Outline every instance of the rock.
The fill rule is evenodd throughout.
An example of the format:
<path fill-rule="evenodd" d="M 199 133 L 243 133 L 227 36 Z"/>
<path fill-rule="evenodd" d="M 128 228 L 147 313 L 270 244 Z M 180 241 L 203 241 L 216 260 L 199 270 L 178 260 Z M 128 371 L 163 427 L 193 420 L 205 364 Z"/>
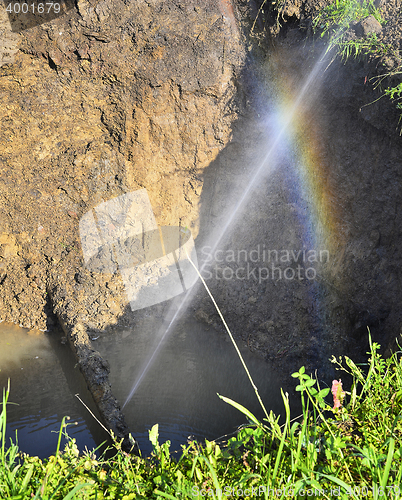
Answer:
<path fill-rule="evenodd" d="M 78 0 L 76 12 L 6 38 L 12 50 L 22 49 L 0 67 L 0 154 L 0 254 L 1 270 L 0 319 L 45 330 L 50 306 L 59 317 L 106 421 L 126 435 L 124 419 L 110 389 L 107 366 L 92 347 L 87 327 L 95 337 L 112 325 L 133 322 L 120 275 L 93 273 L 84 268 L 78 224 L 82 215 L 104 201 L 143 187 L 147 190 L 158 225 L 187 225 L 195 238 L 201 229 L 219 228 L 231 200 L 240 200 L 252 168 L 260 163 L 267 140 L 265 118 L 270 116 L 264 87 L 267 78 L 266 57 L 268 44 L 261 44 L 264 55 L 255 67 L 249 59 L 243 82 L 241 75 L 245 67 L 246 41 L 236 22 L 236 14 L 245 10 L 249 1 L 181 0 L 167 1 Z M 221 265 L 220 276 L 209 282 L 235 327 L 238 338 L 249 340 L 261 354 L 279 352 L 300 338 L 295 365 L 303 356 L 313 364 L 346 346 L 337 341 L 350 333 L 349 347 L 353 348 L 355 318 L 375 318 L 372 332 L 395 332 L 401 299 L 400 286 L 397 277 L 402 261 L 399 251 L 401 186 L 399 138 L 386 134 L 395 128 L 384 109 L 367 105 L 377 98 L 368 84 L 374 67 L 361 63 L 345 66 L 335 61 L 318 80 L 324 82 L 313 95 L 317 103 L 305 120 L 302 133 L 310 140 L 305 152 L 315 151 L 311 161 L 321 205 L 308 198 L 304 212 L 289 201 L 298 198 L 297 182 L 287 183 L 285 164 L 265 182 L 253 187 L 253 199 L 246 217 L 239 217 L 230 247 L 249 251 L 264 243 L 287 249 L 306 231 L 301 222 L 312 215 L 325 218 L 329 212 L 328 228 L 337 231 L 330 262 L 321 266 L 313 283 L 258 278 L 242 270 L 242 281 L 220 279 L 227 264 Z M 304 49 L 303 34 L 294 24 L 329 2 L 296 0 L 284 3 L 283 19 L 293 23 L 277 42 L 276 53 L 282 56 L 282 66 L 274 73 L 291 95 L 293 81 L 302 82 L 317 62 L 319 48 Z M 209 301 L 197 305 L 197 317 L 215 329 L 223 328 Z M 360 37 L 386 32 L 371 15 L 359 24 Z M 260 120 L 245 114 L 245 102 L 256 103 Z M 392 35 L 399 41 L 399 21 L 395 15 Z M 386 306 L 391 311 L 385 318 L 378 312 Z M 246 266 L 245 262 L 230 263 L 233 269 Z M 281 55 L 281 42 L 291 49 Z M 288 267 L 291 276 L 297 265 Z"/>
<path fill-rule="evenodd" d="M 300 18 L 300 2 L 297 0 L 286 0 L 283 4 L 282 8 L 281 9 L 281 14 L 283 18 Z"/>
<path fill-rule="evenodd" d="M 19 250 L 19 247 L 14 236 L 3 232 L 0 236 L 0 257 L 6 260 L 16 256 Z"/>
<path fill-rule="evenodd" d="M 0 226 L 9 219 L 9 229 L 0 239 L 0 255 L 7 262 L 20 256 L 17 267 L 25 268 L 25 260 L 34 258 L 41 267 L 41 276 L 52 275 L 61 286 L 66 278 L 63 268 L 68 254 L 81 251 L 77 223 L 84 212 L 103 201 L 132 190 L 146 187 L 159 225 L 187 225 L 195 238 L 198 230 L 202 171 L 211 163 L 230 138 L 232 122 L 237 118 L 235 99 L 237 81 L 246 56 L 232 9 L 226 8 L 222 14 L 220 4 L 210 0 L 206 2 L 135 2 L 86 0 L 78 2 L 78 15 L 72 11 L 65 16 L 14 35 L 22 49 L 16 56 L 16 64 L 0 67 L 1 75 L 13 75 L 0 79 L 1 94 L 7 97 L 0 102 L 1 189 L 0 194 Z M 92 286 L 95 294 L 98 286 L 79 277 L 77 290 Z M 45 311 L 37 304 L 38 329 L 46 320 Z M 15 292 L 9 287 L 4 288 L 4 301 L 12 300 Z M 110 310 L 116 315 L 120 309 L 112 304 Z M 59 273 L 49 272 L 56 265 Z M 107 19 L 107 31 L 101 19 Z M 77 262 L 77 274 L 82 264 Z M 0 319 L 6 318 L 0 310 Z"/>
<path fill-rule="evenodd" d="M 366 37 L 371 34 L 378 34 L 382 32 L 382 27 L 380 23 L 376 20 L 374 16 L 371 15 L 366 18 L 358 23 L 355 27 L 356 34 L 360 37 Z"/>
<path fill-rule="evenodd" d="M 18 46 L 19 38 L 17 33 L 12 33 L 10 25 L 8 19 L 8 15 L 6 11 L 6 4 L 2 3 L 0 5 L 0 66 L 10 65 L 15 62 L 15 56 L 18 51 Z"/>

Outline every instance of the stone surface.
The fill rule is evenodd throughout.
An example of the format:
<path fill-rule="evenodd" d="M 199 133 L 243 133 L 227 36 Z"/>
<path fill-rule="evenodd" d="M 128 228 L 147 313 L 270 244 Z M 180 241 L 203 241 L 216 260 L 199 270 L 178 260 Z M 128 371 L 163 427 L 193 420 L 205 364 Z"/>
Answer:
<path fill-rule="evenodd" d="M 0 68 L 0 121 L 0 318 L 28 328 L 49 329 L 56 320 L 61 321 L 105 421 L 122 437 L 127 430 L 117 401 L 113 398 L 108 380 L 108 367 L 93 348 L 90 337 L 115 324 L 134 324 L 136 317 L 128 306 L 123 281 L 118 274 L 99 274 L 84 267 L 79 234 L 79 218 L 98 204 L 125 193 L 146 187 L 158 225 L 188 226 L 201 249 L 212 231 L 219 237 L 232 204 L 240 200 L 255 165 L 263 160 L 267 142 L 265 117 L 270 115 L 267 87 L 276 82 L 278 96 L 295 97 L 299 84 L 309 77 L 324 52 L 323 45 L 305 43 L 305 34 L 311 30 L 310 16 L 327 3 L 319 0 L 286 2 L 280 17 L 259 11 L 262 2 L 195 0 L 153 1 L 79 0 L 76 8 L 63 17 L 12 36 L 12 42 L 20 50 Z M 312 283 L 211 279 L 209 283 L 220 302 L 224 314 L 235 327 L 235 336 L 255 351 L 281 365 L 287 374 L 303 361 L 311 369 L 321 366 L 334 353 L 365 354 L 367 325 L 379 341 L 398 335 L 402 322 L 400 311 L 401 225 L 401 140 L 396 132 L 398 116 L 392 105 L 379 97 L 371 81 L 385 66 L 398 65 L 398 51 L 393 61 L 358 61 L 345 65 L 337 60 L 332 62 L 303 101 L 304 136 L 316 159 L 316 169 L 309 172 L 325 194 L 315 201 L 307 195 L 296 198 L 302 181 L 289 181 L 293 166 L 287 164 L 255 187 L 245 214 L 236 220 L 225 246 L 250 252 L 264 242 L 271 248 L 297 248 L 303 241 L 304 223 L 314 201 L 317 205 L 315 224 L 323 226 L 330 221 L 334 230 L 325 242 L 332 249 L 330 262 L 316 268 L 319 278 Z M 378 36 L 399 46 L 401 29 L 397 16 L 397 2 L 386 2 L 382 8 L 390 20 Z M 219 318 L 203 291 L 198 291 L 194 315 L 223 332 Z M 277 35 L 274 51 L 266 34 Z M 254 24 L 255 38 L 249 35 Z"/>
<path fill-rule="evenodd" d="M 18 51 L 18 46 L 19 38 L 17 34 L 12 32 L 10 24 L 8 20 L 6 9 L 3 1 L 0 5 L 0 67 L 7 64 L 13 64 L 15 60 L 15 55 Z"/>
<path fill-rule="evenodd" d="M 59 318 L 67 331 L 79 362 L 104 418 L 118 435 L 124 434 L 124 423 L 111 414 L 120 412 L 117 402 L 111 399 L 108 375 L 101 362 L 93 364 L 90 338 L 79 342 L 74 335 L 76 325 L 84 325 L 84 337 L 88 327 L 98 331 L 117 322 L 127 306 L 123 285 L 117 276 L 97 275 L 84 268 L 78 229 L 79 218 L 97 204 L 127 192 L 147 188 L 158 225 L 188 226 L 196 237 L 198 230 L 198 208 L 203 171 L 230 139 L 231 123 L 237 118 L 237 107 L 234 100 L 238 78 L 245 58 L 245 51 L 230 2 L 198 1 L 149 2 L 142 0 L 136 2 L 80 0 L 77 7 L 64 16 L 14 35 L 3 21 L 1 34 L 20 48 L 0 69 L 1 102 L 0 107 L 0 259 L 1 276 L 0 320 L 12 321 L 26 328 L 48 329 Z M 97 390 L 97 369 L 103 371 L 104 380 Z"/>
<path fill-rule="evenodd" d="M 377 34 L 381 33 L 382 29 L 382 27 L 380 23 L 376 20 L 374 16 L 371 15 L 359 22 L 356 27 L 355 30 L 358 36 L 362 36 L 366 37 L 371 34 Z"/>
<path fill-rule="evenodd" d="M 3 283 L 1 319 L 20 323 L 27 327 L 46 328 L 46 290 L 62 284 L 68 278 L 63 262 L 72 251 L 80 259 L 80 248 L 77 230 L 79 217 L 96 204 L 128 191 L 146 187 L 159 225 L 187 225 L 196 237 L 198 230 L 198 204 L 202 186 L 202 172 L 229 140 L 231 122 L 237 117 L 233 101 L 236 79 L 244 59 L 244 49 L 236 32 L 214 2 L 157 2 L 153 4 L 137 2 L 128 6 L 122 2 L 78 3 L 77 11 L 19 34 L 20 49 L 14 64 L 1 67 L 1 93 L 8 98 L 1 101 L 1 183 L 0 222 L 2 232 L 12 234 L 20 253 L 4 248 L 2 258 L 8 273 Z M 42 298 L 31 303 L 30 312 L 21 311 L 13 283 L 17 279 L 19 287 L 30 291 L 32 279 L 25 272 L 35 265 L 41 286 L 35 291 Z M 110 321 L 105 312 L 104 321 L 97 322 L 100 328 Z"/>

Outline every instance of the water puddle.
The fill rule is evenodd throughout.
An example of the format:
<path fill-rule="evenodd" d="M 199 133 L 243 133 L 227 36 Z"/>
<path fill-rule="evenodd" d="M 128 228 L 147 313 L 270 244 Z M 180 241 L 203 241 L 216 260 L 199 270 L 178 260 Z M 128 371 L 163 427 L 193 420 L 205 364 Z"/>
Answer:
<path fill-rule="evenodd" d="M 59 332 L 45 333 L 23 329 L 11 324 L 2 323 L 0 327 L 0 388 L 6 387 L 9 379 L 11 388 L 9 400 L 7 411 L 7 443 L 11 437 L 15 443 L 15 431 L 17 431 L 19 447 L 24 452 L 43 458 L 55 453 L 59 429 L 64 416 L 70 416 L 68 431 L 70 437 L 75 438 L 80 450 L 92 449 L 106 439 L 98 425 L 74 395 L 78 393 L 83 401 L 92 409 L 96 411 L 81 374 L 75 366 L 75 361 L 69 346 L 61 344 Z"/>
<path fill-rule="evenodd" d="M 217 393 L 239 402 L 261 419 L 263 414 L 251 386 L 232 345 L 227 337 L 192 318 L 188 317 L 179 321 L 141 382 L 131 401 L 124 408 L 127 421 L 144 455 L 152 451 L 147 432 L 155 423 L 159 423 L 160 441 L 171 440 L 173 449 L 178 450 L 190 436 L 199 439 L 215 439 L 234 432 L 247 418 L 218 398 Z M 11 380 L 10 404 L 7 409 L 7 440 L 14 439 L 17 430 L 19 447 L 24 452 L 44 458 L 55 452 L 62 416 L 70 415 L 68 434 L 75 439 L 80 450 L 95 448 L 106 439 L 105 434 L 74 395 L 78 393 L 92 411 L 96 410 L 68 345 L 61 345 L 59 333 L 32 332 L 4 322 L 0 327 L 0 387 L 7 387 L 7 380 Z M 114 394 L 123 405 L 134 382 L 139 375 L 149 354 L 155 346 L 155 333 L 163 319 L 143 314 L 134 328 L 119 330 L 103 334 L 94 342 L 94 346 L 111 365 L 111 381 Z M 243 347 L 241 351 L 267 408 L 277 414 L 284 412 L 280 393 L 280 379 L 266 362 Z"/>
<path fill-rule="evenodd" d="M 220 399 L 217 393 L 230 398 L 246 407 L 258 417 L 263 419 L 263 413 L 235 350 L 228 337 L 188 316 L 178 321 L 142 379 L 132 398 L 124 408 L 127 423 L 139 443 L 142 452 L 149 453 L 151 447 L 148 438 L 148 431 L 155 423 L 159 424 L 160 442 L 170 439 L 173 449 L 177 450 L 190 436 L 199 439 L 215 439 L 234 432 L 238 426 L 246 422 L 246 417 Z M 121 403 L 125 402 L 133 385 L 140 376 L 158 340 L 155 333 L 160 330 L 161 318 L 144 314 L 138 321 L 135 327 L 101 335 L 94 344 L 99 352 L 110 362 L 112 391 Z M 264 360 L 250 352 L 247 348 L 241 348 L 242 353 L 267 409 L 279 414 L 283 412 L 283 404 L 280 393 L 281 379 Z"/>

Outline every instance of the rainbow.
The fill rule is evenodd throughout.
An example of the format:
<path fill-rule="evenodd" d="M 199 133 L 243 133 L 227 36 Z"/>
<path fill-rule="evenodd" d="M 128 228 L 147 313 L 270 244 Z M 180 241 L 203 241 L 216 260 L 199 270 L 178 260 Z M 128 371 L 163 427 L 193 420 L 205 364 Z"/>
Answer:
<path fill-rule="evenodd" d="M 305 231 L 304 238 L 305 242 L 310 248 L 327 249 L 333 258 L 345 249 L 347 229 L 343 214 L 343 208 L 339 203 L 337 183 L 323 132 L 325 127 L 320 118 L 315 99 L 319 93 L 320 77 L 325 68 L 325 61 L 318 61 L 305 79 L 295 76 L 296 70 L 288 67 L 292 62 L 287 54 L 277 49 L 271 57 L 267 69 L 272 76 L 266 75 L 273 90 L 275 112 L 283 124 L 281 142 L 288 144 L 292 154 L 293 194 L 297 199 L 293 200 L 298 206 L 302 205 L 307 206 L 306 213 L 298 213 Z"/>

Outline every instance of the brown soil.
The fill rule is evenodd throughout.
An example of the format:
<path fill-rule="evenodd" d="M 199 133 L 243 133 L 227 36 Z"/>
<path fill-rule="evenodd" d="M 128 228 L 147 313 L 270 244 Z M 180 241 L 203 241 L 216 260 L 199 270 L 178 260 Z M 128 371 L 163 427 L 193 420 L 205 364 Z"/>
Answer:
<path fill-rule="evenodd" d="M 0 85 L 3 98 L 0 103 L 0 320 L 13 322 L 27 328 L 49 329 L 58 319 L 64 327 L 105 423 L 120 437 L 129 431 L 109 385 L 107 365 L 92 346 L 90 335 L 120 322 L 135 322 L 135 315 L 129 311 L 123 284 L 119 275 L 99 275 L 84 267 L 78 229 L 80 217 L 101 202 L 130 191 L 146 187 L 159 225 L 186 226 L 202 241 L 204 228 L 219 227 L 224 195 L 232 188 L 235 198 L 244 184 L 244 162 L 251 161 L 248 152 L 259 148 L 258 113 L 263 92 L 250 75 L 261 80 L 266 53 L 284 54 L 279 64 L 273 56 L 270 67 L 303 78 L 322 50 L 319 43 L 304 43 L 311 32 L 311 15 L 328 2 L 318 0 L 285 2 L 280 12 L 258 10 L 263 2 L 219 0 L 137 1 L 129 5 L 119 0 L 81 0 L 67 15 L 16 34 L 0 25 L 0 34 L 15 51 L 14 60 L 0 66 Z M 312 288 L 269 284 L 262 288 L 255 285 L 211 283 L 228 317 L 237 325 L 238 336 L 252 349 L 290 371 L 307 355 L 313 368 L 331 353 L 364 349 L 367 324 L 381 341 L 397 336 L 401 322 L 399 272 L 402 262 L 400 163 L 402 144 L 397 132 L 398 116 L 393 104 L 383 99 L 367 107 L 378 95 L 369 78 L 399 63 L 400 40 L 399 1 L 382 2 L 386 22 L 380 38 L 393 43 L 396 52 L 392 61 L 378 60 L 332 63 L 317 91 L 316 109 L 321 121 L 317 133 L 321 143 L 325 177 L 336 179 L 338 198 L 332 202 L 342 208 L 343 220 L 338 222 L 347 243 L 336 242 L 330 268 L 322 269 L 322 280 Z M 288 198 L 286 180 L 278 174 L 275 180 L 280 189 L 273 192 L 268 184 L 259 186 L 261 198 L 255 199 L 251 219 L 239 221 L 232 243 L 252 249 L 262 239 L 287 237 L 278 219 L 293 218 L 296 208 Z M 196 316 L 220 329 L 215 312 L 200 293 Z M 317 310 L 313 294 L 324 296 Z M 274 216 L 268 216 L 273 205 L 281 208 Z M 325 284 L 328 276 L 334 284 L 330 291 Z M 256 17 L 254 36 L 249 33 Z M 319 330 L 325 316 L 326 330 Z M 246 313 L 252 303 L 253 317 Z"/>
<path fill-rule="evenodd" d="M 229 140 L 231 123 L 236 116 L 236 110 L 232 103 L 236 90 L 236 75 L 240 70 L 245 52 L 236 27 L 232 26 L 230 18 L 224 17 L 215 2 L 136 2 L 129 7 L 123 2 L 83 2 L 65 16 L 19 33 L 14 64 L 3 64 L 0 69 L 1 103 L 0 154 L 0 279 L 1 283 L 0 318 L 28 328 L 47 329 L 55 322 L 54 313 L 58 315 L 76 348 L 84 373 L 91 379 L 86 369 L 93 373 L 85 349 L 91 352 L 90 341 L 75 338 L 76 324 L 101 329 L 116 322 L 126 306 L 122 285 L 117 277 L 94 276 L 83 267 L 78 230 L 78 219 L 94 206 L 117 195 L 146 187 L 159 225 L 187 225 L 196 237 L 198 229 L 198 204 L 202 186 L 202 172 Z M 106 384 L 98 383 L 102 391 Z"/>

